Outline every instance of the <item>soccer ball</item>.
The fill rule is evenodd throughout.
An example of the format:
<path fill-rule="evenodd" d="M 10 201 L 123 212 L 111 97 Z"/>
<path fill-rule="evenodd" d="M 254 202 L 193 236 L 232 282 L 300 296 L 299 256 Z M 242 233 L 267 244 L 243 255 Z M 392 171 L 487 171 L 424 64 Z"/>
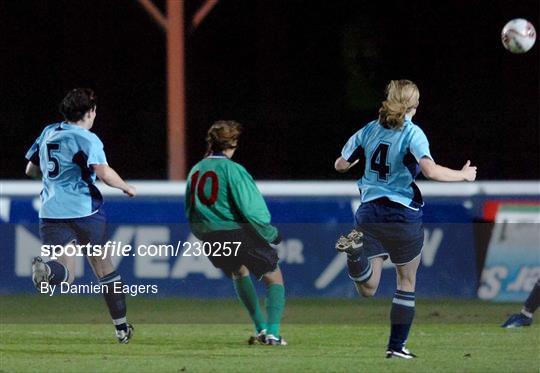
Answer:
<path fill-rule="evenodd" d="M 507 23 L 502 30 L 501 37 L 502 42 L 505 48 L 511 52 L 517 54 L 524 53 L 531 49 L 535 42 L 536 38 L 536 32 L 534 27 L 530 22 L 525 19 L 520 18 L 516 18 Z"/>

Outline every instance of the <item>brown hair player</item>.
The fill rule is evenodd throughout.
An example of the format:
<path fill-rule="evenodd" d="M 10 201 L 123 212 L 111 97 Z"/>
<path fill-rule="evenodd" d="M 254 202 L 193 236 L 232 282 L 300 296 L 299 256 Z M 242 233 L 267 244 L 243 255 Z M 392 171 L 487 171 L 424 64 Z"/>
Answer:
<path fill-rule="evenodd" d="M 190 171 L 186 188 L 185 212 L 192 230 L 196 237 L 210 245 L 211 249 L 208 256 L 213 265 L 221 270 L 232 279 L 238 296 L 250 315 L 256 330 L 256 336 L 249 339 L 250 345 L 258 341 L 267 345 L 283 346 L 288 343 L 280 336 L 280 324 L 285 304 L 285 297 L 282 273 L 278 265 L 278 256 L 274 245 L 282 241 L 278 231 L 271 223 L 271 217 L 264 200 L 253 179 L 244 167 L 231 160 L 237 148 L 241 130 L 241 125 L 233 121 L 218 121 L 211 126 L 207 135 L 208 150 L 205 158 L 196 164 Z M 250 272 L 266 283 L 266 318 L 261 312 L 256 291 L 250 277 Z"/>
<path fill-rule="evenodd" d="M 136 193 L 135 187 L 127 184 L 107 163 L 102 143 L 95 133 L 90 131 L 95 120 L 97 107 L 97 98 L 92 89 L 78 88 L 70 91 L 63 99 L 59 108 L 66 120 L 47 126 L 25 155 L 27 160 L 26 174 L 31 177 L 41 179 L 43 183 L 43 189 L 40 195 L 42 204 L 39 211 L 40 223 L 40 235 L 44 245 L 66 246 L 75 244 L 82 245 L 105 245 L 106 217 L 102 206 L 103 198 L 95 184 L 96 176 L 109 186 L 122 190 L 126 195 L 133 197 Z M 113 290 L 122 288 L 121 276 L 116 272 L 110 256 L 103 257 L 99 256 L 86 256 L 103 290 L 103 294 L 116 330 L 116 335 L 120 343 L 127 343 L 133 334 L 133 327 L 127 323 L 125 293 Z M 49 285 L 71 284 L 74 280 L 76 261 L 74 255 L 58 255 L 58 260 L 43 261 L 41 257 L 35 257 L 32 262 L 32 279 L 36 288 L 42 292 L 47 291 Z"/>

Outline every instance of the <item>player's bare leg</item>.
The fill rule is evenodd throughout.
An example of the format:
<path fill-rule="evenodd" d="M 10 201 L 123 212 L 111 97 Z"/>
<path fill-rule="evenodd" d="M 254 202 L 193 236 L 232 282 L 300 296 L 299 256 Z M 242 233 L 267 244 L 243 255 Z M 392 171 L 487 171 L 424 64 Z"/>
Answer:
<path fill-rule="evenodd" d="M 116 270 L 115 269 L 110 257 L 106 257 L 104 258 L 96 256 L 88 256 L 87 258 L 90 265 L 95 275 L 99 279 Z"/>
<path fill-rule="evenodd" d="M 381 257 L 376 257 L 369 260 L 372 268 L 372 275 L 367 281 L 361 282 L 354 281 L 355 286 L 359 294 L 364 297 L 369 297 L 374 296 L 378 288 L 380 281 L 384 259 Z"/>
<path fill-rule="evenodd" d="M 397 278 L 396 276 L 397 284 L 397 289 L 403 291 L 414 292 L 415 290 L 417 269 L 418 269 L 420 263 L 421 257 L 419 254 L 417 257 L 410 262 L 402 265 L 396 265 L 396 270 Z"/>
<path fill-rule="evenodd" d="M 68 275 L 66 281 L 64 281 L 70 284 L 73 283 L 75 279 L 76 267 L 76 257 L 74 256 L 63 255 L 58 257 L 57 261 L 62 264 L 66 267 L 68 271 Z"/>
<path fill-rule="evenodd" d="M 234 279 L 238 279 L 242 277 L 249 276 L 250 272 L 249 271 L 246 267 L 242 265 L 237 271 L 232 272 L 232 278 Z"/>
<path fill-rule="evenodd" d="M 71 283 L 74 281 L 74 277 L 76 266 L 76 262 L 75 257 L 62 254 L 56 259 L 45 262 L 40 256 L 32 258 L 32 279 L 35 286 L 42 294 L 48 292 L 48 285 L 59 285 L 63 282 Z M 75 244 L 75 240 L 73 242 L 66 244 L 64 248 Z"/>
<path fill-rule="evenodd" d="M 268 286 L 275 284 L 284 285 L 284 281 L 281 270 L 280 271 L 279 266 L 275 271 L 266 273 L 262 278 L 263 282 Z"/>
<path fill-rule="evenodd" d="M 128 343 L 133 334 L 134 327 L 127 322 L 126 315 L 127 311 L 125 294 L 122 290 L 123 283 L 120 276 L 116 271 L 110 257 L 88 256 L 88 260 L 97 278 L 98 278 L 103 290 L 102 292 L 115 328 L 119 343 Z"/>
<path fill-rule="evenodd" d="M 387 358 L 396 357 L 407 359 L 417 357 L 407 350 L 405 346 L 414 317 L 415 313 L 415 293 L 416 275 L 420 260 L 420 254 L 410 262 L 402 265 L 396 265 L 397 283 L 397 289 L 392 302 L 391 315 L 391 333 L 387 350 Z"/>

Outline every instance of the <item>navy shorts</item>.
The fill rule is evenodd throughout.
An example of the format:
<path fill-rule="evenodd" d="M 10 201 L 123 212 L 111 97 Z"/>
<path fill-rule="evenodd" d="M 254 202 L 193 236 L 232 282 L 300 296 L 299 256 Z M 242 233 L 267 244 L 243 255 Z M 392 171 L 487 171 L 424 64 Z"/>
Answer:
<path fill-rule="evenodd" d="M 386 198 L 379 198 L 379 199 L 367 202 L 361 204 L 356 213 L 355 218 L 357 228 L 364 234 L 364 249 L 368 258 L 381 257 L 387 258 L 389 257 L 394 264 L 405 264 L 411 261 L 421 253 L 424 237 L 422 218 L 423 214 L 421 209 L 416 211 L 394 202 Z"/>
<path fill-rule="evenodd" d="M 241 242 L 236 256 L 233 254 L 229 256 L 220 256 L 208 255 L 209 259 L 215 267 L 221 269 L 226 275 L 230 277 L 232 273 L 238 271 L 243 264 L 259 279 L 265 274 L 276 270 L 277 268 L 279 259 L 276 250 L 272 247 L 255 233 L 247 229 L 236 229 L 234 230 L 222 230 L 204 234 L 203 241 L 213 243 L 221 243 L 223 248 L 223 242 Z"/>
<path fill-rule="evenodd" d="M 92 245 L 103 245 L 106 241 L 106 217 L 104 211 L 101 209 L 89 216 L 79 218 L 67 219 L 58 219 L 44 218 L 40 219 L 40 235 L 44 245 L 65 245 L 74 241 L 80 245 L 85 245 L 89 243 Z"/>

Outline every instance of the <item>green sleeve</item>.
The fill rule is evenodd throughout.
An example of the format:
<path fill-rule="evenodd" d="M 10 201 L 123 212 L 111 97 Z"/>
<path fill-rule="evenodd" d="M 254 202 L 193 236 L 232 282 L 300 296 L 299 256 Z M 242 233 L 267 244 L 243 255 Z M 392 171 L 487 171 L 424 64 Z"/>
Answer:
<path fill-rule="evenodd" d="M 263 239 L 270 243 L 274 241 L 278 238 L 278 230 L 270 224 L 271 216 L 265 202 L 252 177 L 242 166 L 236 164 L 229 169 L 229 184 L 231 193 L 237 208 L 244 218 L 257 232 Z"/>

